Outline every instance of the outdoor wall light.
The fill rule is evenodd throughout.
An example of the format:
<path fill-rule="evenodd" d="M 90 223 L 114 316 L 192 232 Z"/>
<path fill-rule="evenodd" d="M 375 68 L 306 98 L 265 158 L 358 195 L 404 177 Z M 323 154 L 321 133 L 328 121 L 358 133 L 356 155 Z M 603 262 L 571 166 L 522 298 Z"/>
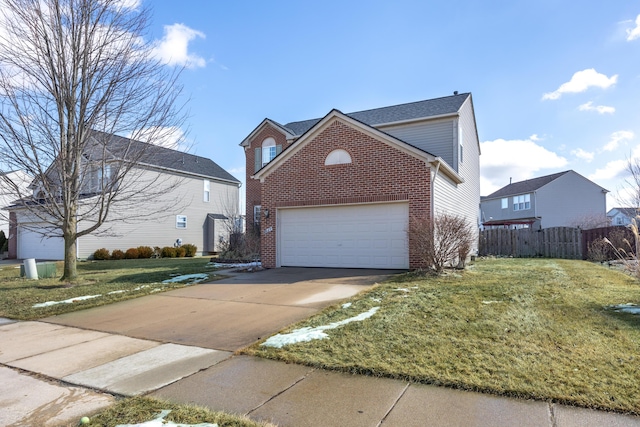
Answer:
<path fill-rule="evenodd" d="M 264 214 L 265 218 L 268 218 L 269 216 L 269 209 L 264 209 Z"/>

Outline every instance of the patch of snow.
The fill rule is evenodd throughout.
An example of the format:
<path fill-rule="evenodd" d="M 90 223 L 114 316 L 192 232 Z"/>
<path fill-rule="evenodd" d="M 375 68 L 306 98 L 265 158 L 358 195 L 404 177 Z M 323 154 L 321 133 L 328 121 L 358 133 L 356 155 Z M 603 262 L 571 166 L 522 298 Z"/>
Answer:
<path fill-rule="evenodd" d="M 406 288 L 397 288 L 393 290 L 398 291 L 399 291 L 407 293 L 411 291 L 410 290 Z"/>
<path fill-rule="evenodd" d="M 172 411 L 170 410 L 162 410 L 159 415 L 152 420 L 141 423 L 133 424 L 120 424 L 115 427 L 218 427 L 218 424 L 207 423 L 191 424 L 177 424 L 171 421 L 167 421 L 163 419 Z"/>
<path fill-rule="evenodd" d="M 352 304 L 353 303 L 350 302 L 342 304 L 342 308 L 345 309 L 351 307 Z"/>
<path fill-rule="evenodd" d="M 379 298 L 372 297 L 371 300 L 375 302 L 381 302 L 381 299 Z"/>
<path fill-rule="evenodd" d="M 504 301 L 492 300 L 483 300 L 482 303 L 485 304 L 491 304 L 503 302 Z"/>
<path fill-rule="evenodd" d="M 143 285 L 139 286 L 133 289 L 134 291 L 141 290 L 145 288 L 147 288 L 151 285 Z"/>
<path fill-rule="evenodd" d="M 616 311 L 633 314 L 640 314 L 640 306 L 630 303 L 626 303 L 628 304 L 623 304 L 612 306 L 609 307 L 615 311 Z"/>
<path fill-rule="evenodd" d="M 125 293 L 128 291 L 126 290 L 115 290 L 117 291 L 112 291 L 107 294 L 109 295 L 114 294 Z"/>
<path fill-rule="evenodd" d="M 372 316 L 378 311 L 380 307 L 374 307 L 369 310 L 356 316 L 338 322 L 334 322 L 328 325 L 323 325 L 316 327 L 306 327 L 294 330 L 290 333 L 286 334 L 278 334 L 271 337 L 260 345 L 263 346 L 281 348 L 285 345 L 311 341 L 311 340 L 328 338 L 328 335 L 323 331 L 330 329 L 334 329 L 349 323 L 357 321 L 362 321 Z"/>
<path fill-rule="evenodd" d="M 216 268 L 240 268 L 257 267 L 261 267 L 261 262 L 239 263 L 221 263 L 211 262 L 206 265 L 211 266 L 212 266 Z"/>
<path fill-rule="evenodd" d="M 170 279 L 163 280 L 162 283 L 166 284 L 167 283 L 174 283 L 178 282 L 189 281 L 189 284 L 193 284 L 198 283 L 209 278 L 208 274 L 204 273 L 195 273 L 197 274 L 180 275 L 174 277 Z"/>
<path fill-rule="evenodd" d="M 49 301 L 42 303 L 35 304 L 31 307 L 33 308 L 39 308 L 56 305 L 61 304 L 68 304 L 84 300 L 100 297 L 103 296 L 100 294 L 98 295 L 89 295 L 77 297 L 70 298 L 66 300 L 58 301 Z"/>

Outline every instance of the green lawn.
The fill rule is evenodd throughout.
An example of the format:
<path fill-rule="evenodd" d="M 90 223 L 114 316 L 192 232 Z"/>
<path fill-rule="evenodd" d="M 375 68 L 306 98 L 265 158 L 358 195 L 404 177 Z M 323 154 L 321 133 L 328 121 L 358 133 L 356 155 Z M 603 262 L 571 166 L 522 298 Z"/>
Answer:
<path fill-rule="evenodd" d="M 422 277 L 406 274 L 351 299 L 352 305 L 348 307 L 337 305 L 282 332 L 302 327 L 316 327 L 352 317 L 376 307 L 381 308 L 370 318 L 325 331 L 330 338 L 288 345 L 280 349 L 256 344 L 244 352 L 264 357 L 354 373 L 395 378 L 517 397 L 537 399 L 640 414 L 640 316 L 615 312 L 609 306 L 628 303 L 640 304 L 640 283 L 623 273 L 584 261 L 537 259 L 482 259 L 465 271 L 438 277 Z"/>
<path fill-rule="evenodd" d="M 13 266 L 7 266 L 0 269 L 0 317 L 5 317 L 22 320 L 31 320 L 57 314 L 108 304 L 157 292 L 185 286 L 190 282 L 162 283 L 162 281 L 181 275 L 204 273 L 208 275 L 207 281 L 225 277 L 215 273 L 216 268 L 209 264 L 209 258 L 173 258 L 130 260 L 86 261 L 78 263 L 79 278 L 72 283 L 64 283 L 57 279 L 28 280 L 20 277 L 20 269 Z M 32 306 L 52 301 L 60 301 L 95 295 L 100 297 L 41 307 Z M 58 273 L 62 273 L 62 263 L 58 263 Z"/>

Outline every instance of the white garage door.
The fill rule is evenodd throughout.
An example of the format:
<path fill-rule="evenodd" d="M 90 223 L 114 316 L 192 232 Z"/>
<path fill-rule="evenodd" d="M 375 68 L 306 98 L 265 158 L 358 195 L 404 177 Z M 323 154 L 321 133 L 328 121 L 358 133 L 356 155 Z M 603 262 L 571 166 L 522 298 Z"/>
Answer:
<path fill-rule="evenodd" d="M 17 251 L 17 256 L 19 259 L 34 258 L 40 260 L 60 260 L 64 259 L 64 240 L 61 238 L 45 238 L 40 234 L 18 226 Z"/>
<path fill-rule="evenodd" d="M 278 266 L 285 266 L 363 268 L 398 269 L 409 269 L 409 260 L 407 238 L 408 216 L 408 203 L 389 203 L 381 204 L 283 209 L 278 209 Z"/>

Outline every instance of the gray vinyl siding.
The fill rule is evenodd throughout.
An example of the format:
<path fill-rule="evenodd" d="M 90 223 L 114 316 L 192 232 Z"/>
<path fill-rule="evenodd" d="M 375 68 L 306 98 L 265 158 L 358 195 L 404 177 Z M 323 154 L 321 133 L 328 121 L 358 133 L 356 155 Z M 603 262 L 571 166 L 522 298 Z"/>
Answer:
<path fill-rule="evenodd" d="M 454 119 L 445 119 L 426 122 L 398 125 L 386 127 L 380 127 L 381 130 L 397 138 L 421 149 L 438 157 L 442 157 L 448 164 L 454 167 Z"/>
<path fill-rule="evenodd" d="M 477 237 L 479 220 L 478 215 L 478 209 L 480 202 L 480 164 L 479 160 L 480 152 L 473 113 L 469 98 L 460 109 L 459 125 L 463 128 L 464 148 L 464 155 L 463 162 L 458 165 L 458 173 L 465 181 L 460 184 L 456 184 L 440 172 L 434 182 L 434 194 L 433 201 L 435 214 L 445 212 L 464 217 L 472 227 Z M 451 122 L 452 130 L 458 126 L 458 120 Z M 477 249 L 477 238 L 474 238 L 473 254 Z M 458 147 L 458 140 L 452 142 L 452 147 Z M 457 148 L 454 152 L 458 155 Z"/>
<path fill-rule="evenodd" d="M 536 193 L 536 214 L 541 217 L 541 224 L 542 228 L 561 226 L 571 226 L 588 217 L 595 217 L 604 218 L 606 214 L 606 195 L 601 187 L 574 172 L 570 172 L 541 187 Z"/>
<path fill-rule="evenodd" d="M 530 208 L 516 211 L 513 210 L 514 196 L 518 196 L 521 194 L 515 195 L 507 196 L 508 202 L 507 208 L 502 209 L 502 198 L 484 200 L 481 204 L 481 213 L 483 222 L 490 221 L 515 220 L 522 219 L 534 218 L 536 214 L 536 195 L 535 192 L 522 194 L 530 194 Z"/>
<path fill-rule="evenodd" d="M 178 177 L 181 185 L 168 192 L 162 200 L 152 200 L 143 205 L 136 205 L 114 215 L 111 221 L 92 234 L 81 237 L 78 241 L 78 258 L 88 258 L 96 249 L 105 248 L 110 251 L 117 249 L 125 251 L 129 248 L 141 246 L 161 247 L 174 245 L 177 239 L 181 239 L 183 244 L 191 243 L 197 246 L 198 254 L 202 254 L 205 247 L 206 219 L 209 213 L 226 215 L 237 214 L 238 208 L 239 188 L 237 184 L 227 183 L 210 178 L 210 202 L 203 202 L 203 178 L 190 176 L 181 176 L 164 173 L 168 179 Z M 187 229 L 176 228 L 176 215 L 187 215 Z M 220 235 L 227 236 L 224 232 L 224 221 L 216 220 L 215 238 L 219 239 Z M 159 174 L 154 171 L 147 171 L 143 174 Z M 84 224 L 79 224 L 80 230 Z"/>

